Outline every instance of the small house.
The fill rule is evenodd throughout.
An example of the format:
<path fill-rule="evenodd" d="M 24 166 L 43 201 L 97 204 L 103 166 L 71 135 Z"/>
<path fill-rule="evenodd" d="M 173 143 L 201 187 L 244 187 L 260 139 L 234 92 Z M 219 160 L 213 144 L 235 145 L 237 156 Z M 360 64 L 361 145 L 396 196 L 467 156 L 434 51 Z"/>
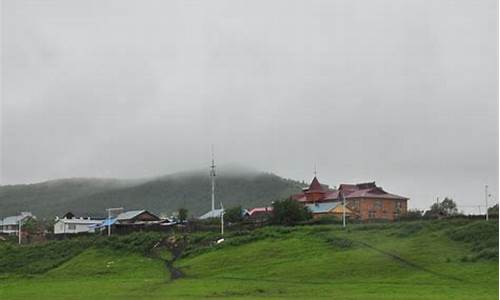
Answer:
<path fill-rule="evenodd" d="M 247 216 L 247 220 L 255 222 L 261 222 L 265 221 L 269 219 L 272 213 L 273 208 L 271 207 L 258 207 L 250 210 L 248 212 Z"/>
<path fill-rule="evenodd" d="M 344 208 L 341 202 L 326 202 L 322 203 L 308 203 L 304 206 L 309 209 L 313 215 L 313 218 L 316 218 L 324 216 L 333 216 L 337 217 L 342 218 L 344 213 Z M 346 217 L 350 217 L 352 215 L 352 211 L 349 208 L 345 207 L 345 213 Z"/>
<path fill-rule="evenodd" d="M 21 225 L 30 219 L 35 219 L 35 215 L 34 217 L 31 212 L 22 212 L 18 215 L 14 216 L 10 216 L 3 219 L 0 224 L 1 224 L 1 233 L 9 235 L 18 235 L 19 231 L 19 224 L 22 224 Z"/>
<path fill-rule="evenodd" d="M 81 217 L 77 217 L 69 211 L 68 213 L 61 218 L 56 217 L 54 227 L 54 234 L 72 234 L 87 233 L 91 233 L 95 232 L 95 226 L 103 221 L 99 219 L 93 219 L 89 217 L 85 218 Z"/>

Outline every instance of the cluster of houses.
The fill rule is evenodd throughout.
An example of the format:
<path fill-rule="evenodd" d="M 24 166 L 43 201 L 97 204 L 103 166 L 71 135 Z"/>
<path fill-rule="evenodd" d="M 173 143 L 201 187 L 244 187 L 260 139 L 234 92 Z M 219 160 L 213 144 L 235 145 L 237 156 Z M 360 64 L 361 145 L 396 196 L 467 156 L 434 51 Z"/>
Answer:
<path fill-rule="evenodd" d="M 160 230 L 179 223 L 169 218 L 162 218 L 146 210 L 134 210 L 122 212 L 113 217 L 107 218 L 76 217 L 73 213 L 69 212 L 60 218 L 56 216 L 52 233 L 56 235 L 68 235 L 86 233 L 93 233 L 102 231 L 111 230 L 116 233 L 127 233 L 132 231 L 151 230 Z M 23 225 L 30 219 L 37 219 L 30 212 L 24 212 L 19 215 L 7 217 L 0 221 L 0 233 L 7 235 L 19 235 L 20 230 L 24 236 Z"/>
<path fill-rule="evenodd" d="M 340 184 L 338 188 L 331 188 L 327 185 L 320 183 L 316 176 L 315 176 L 309 186 L 305 188 L 299 193 L 291 196 L 290 198 L 301 203 L 310 210 L 314 218 L 326 216 L 335 216 L 340 218 L 345 214 L 346 218 L 364 221 L 373 220 L 394 220 L 407 213 L 407 203 L 410 198 L 386 192 L 382 187 L 377 186 L 375 182 L 371 182 L 355 184 Z M 272 212 L 272 207 L 259 207 L 244 211 L 245 216 L 251 220 L 264 220 L 270 216 Z M 203 219 L 218 217 L 223 213 L 223 209 L 215 209 L 199 217 Z"/>
<path fill-rule="evenodd" d="M 310 210 L 314 217 L 331 216 L 341 217 L 345 215 L 349 219 L 366 220 L 377 219 L 394 220 L 407 212 L 407 202 L 409 198 L 389 193 L 373 182 L 354 184 L 340 184 L 339 188 L 331 188 L 327 185 L 321 184 L 315 176 L 310 184 L 299 193 L 291 196 L 290 198 L 301 203 Z M 146 210 L 121 211 L 113 217 L 105 218 L 78 217 L 70 212 L 66 214 L 61 218 L 56 217 L 53 231 L 55 235 L 67 235 L 85 233 L 93 233 L 103 231 L 112 231 L 118 233 L 124 233 L 141 230 L 160 230 L 178 224 L 171 218 L 162 218 Z M 0 233 L 10 235 L 19 235 L 19 226 L 36 217 L 28 212 L 24 212 L 20 214 L 0 219 Z M 264 221 L 272 214 L 272 207 L 259 207 L 243 211 L 244 216 L 251 221 Z M 223 213 L 223 209 L 213 209 L 199 218 L 202 219 L 219 218 Z"/>
<path fill-rule="evenodd" d="M 315 176 L 310 185 L 300 193 L 292 196 L 293 199 L 302 203 L 309 208 L 315 217 L 326 215 L 340 216 L 344 213 L 352 219 L 356 219 L 364 221 L 372 219 L 385 220 L 394 220 L 407 213 L 407 203 L 409 198 L 386 192 L 382 187 L 377 186 L 375 182 L 362 183 L 356 184 L 341 184 L 337 190 L 320 183 Z"/>

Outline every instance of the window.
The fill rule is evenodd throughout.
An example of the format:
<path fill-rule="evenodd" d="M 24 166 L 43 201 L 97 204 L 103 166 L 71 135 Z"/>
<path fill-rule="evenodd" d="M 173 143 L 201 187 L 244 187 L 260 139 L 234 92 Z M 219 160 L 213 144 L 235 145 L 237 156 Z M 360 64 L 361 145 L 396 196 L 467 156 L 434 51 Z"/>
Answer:
<path fill-rule="evenodd" d="M 396 201 L 396 209 L 401 209 L 402 207 L 402 201 Z"/>
<path fill-rule="evenodd" d="M 373 204 L 373 208 L 376 209 L 382 209 L 383 205 L 383 204 L 382 200 L 375 200 Z"/>
<path fill-rule="evenodd" d="M 377 216 L 376 215 L 375 211 L 369 211 L 368 216 L 369 219 L 373 219 Z"/>
<path fill-rule="evenodd" d="M 347 202 L 347 206 L 355 209 L 359 209 L 360 204 L 359 200 L 352 200 Z"/>
<path fill-rule="evenodd" d="M 68 230 L 76 230 L 76 224 L 68 224 Z"/>

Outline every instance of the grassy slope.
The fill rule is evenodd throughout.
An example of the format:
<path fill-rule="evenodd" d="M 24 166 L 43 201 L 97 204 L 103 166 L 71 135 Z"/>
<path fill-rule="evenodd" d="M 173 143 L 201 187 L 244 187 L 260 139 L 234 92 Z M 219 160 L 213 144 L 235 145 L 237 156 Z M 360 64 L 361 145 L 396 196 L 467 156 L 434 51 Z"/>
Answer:
<path fill-rule="evenodd" d="M 284 230 L 277 228 L 265 228 L 256 233 L 254 242 L 242 243 L 245 237 L 229 238 L 226 245 L 209 250 L 197 255 L 190 255 L 175 263 L 187 274 L 186 278 L 166 283 L 166 273 L 162 262 L 142 257 L 104 249 L 89 249 L 75 258 L 39 277 L 28 279 L 11 277 L 0 284 L 0 299 L 96 299 L 101 296 L 107 299 L 184 299 L 207 297 L 249 299 L 265 297 L 281 298 L 386 299 L 498 299 L 498 262 L 494 260 L 463 261 L 465 257 L 473 255 L 471 243 L 450 240 L 447 231 L 452 230 L 439 222 L 416 226 L 412 223 L 386 225 L 354 226 L 349 233 L 331 225 L 319 226 L 310 226 Z M 452 224 L 454 228 L 462 228 L 464 224 Z"/>

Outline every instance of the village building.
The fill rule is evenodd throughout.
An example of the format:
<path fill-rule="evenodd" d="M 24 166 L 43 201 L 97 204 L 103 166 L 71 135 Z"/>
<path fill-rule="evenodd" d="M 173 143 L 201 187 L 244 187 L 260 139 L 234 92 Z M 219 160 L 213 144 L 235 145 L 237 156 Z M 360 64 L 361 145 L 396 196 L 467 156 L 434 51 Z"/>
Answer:
<path fill-rule="evenodd" d="M 263 222 L 268 220 L 271 216 L 273 208 L 271 207 L 258 207 L 250 210 L 246 212 L 245 216 L 248 221 L 257 222 Z"/>
<path fill-rule="evenodd" d="M 327 203 L 342 203 L 342 196 L 345 200 L 346 206 L 346 214 L 355 219 L 365 220 L 380 219 L 392 220 L 396 219 L 407 212 L 407 202 L 409 198 L 389 193 L 384 190 L 373 182 L 354 184 L 341 184 L 338 189 L 332 189 L 326 185 L 322 185 L 315 176 L 310 185 L 300 193 L 291 196 L 291 198 L 302 203 L 311 209 L 314 215 L 324 214 L 323 209 L 329 206 L 319 207 L 317 208 L 312 205 Z M 342 215 L 342 205 L 331 212 L 334 215 Z"/>
<path fill-rule="evenodd" d="M 112 218 L 100 222 L 102 223 L 92 226 L 96 228 L 94 229 L 104 230 L 108 227 L 111 227 L 111 231 L 118 233 L 127 233 L 135 231 L 154 230 L 162 230 L 175 224 L 176 223 L 169 219 L 162 219 L 158 216 L 146 210 L 133 210 L 129 211 L 123 212 Z"/>
<path fill-rule="evenodd" d="M 342 203 L 337 201 L 338 202 L 324 202 L 306 203 L 305 205 L 313 215 L 313 218 L 317 218 L 328 215 L 337 217 L 342 219 L 344 211 Z M 347 218 L 351 218 L 353 212 L 346 206 L 345 213 Z"/>
<path fill-rule="evenodd" d="M 93 219 L 89 217 L 86 218 L 82 217 L 76 217 L 72 212 L 68 212 L 61 218 L 56 217 L 54 225 L 54 234 L 58 235 L 63 234 L 70 234 L 91 233 L 95 232 L 96 225 L 102 223 L 103 219 Z"/>
<path fill-rule="evenodd" d="M 215 210 L 211 210 L 199 217 L 199 219 L 204 220 L 214 218 L 220 218 L 224 212 L 224 210 L 222 209 L 213 209 Z"/>
<path fill-rule="evenodd" d="M 18 235 L 19 233 L 19 225 L 21 222 L 21 227 L 22 229 L 22 224 L 26 222 L 30 219 L 35 219 L 35 215 L 34 217 L 31 212 L 21 212 L 19 215 L 7 217 L 0 221 L 0 233 L 2 233 L 8 235 Z"/>
<path fill-rule="evenodd" d="M 146 210 L 132 210 L 134 211 L 129 211 L 120 213 L 116 218 L 116 219 L 118 223 L 123 225 L 128 224 L 144 224 L 153 223 L 157 222 L 161 220 L 159 217 L 152 213 Z"/>

